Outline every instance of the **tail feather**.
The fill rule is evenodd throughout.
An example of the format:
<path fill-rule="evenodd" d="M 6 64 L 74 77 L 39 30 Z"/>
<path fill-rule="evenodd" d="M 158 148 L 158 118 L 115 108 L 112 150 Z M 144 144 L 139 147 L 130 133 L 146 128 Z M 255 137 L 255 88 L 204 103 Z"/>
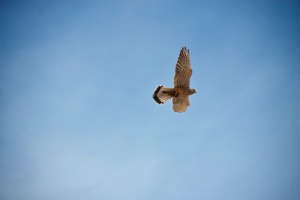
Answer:
<path fill-rule="evenodd" d="M 168 88 L 161 85 L 157 87 L 153 94 L 153 99 L 157 102 L 155 103 L 162 104 L 163 104 L 167 101 L 172 98 L 172 93 L 174 93 L 174 89 L 172 88 Z"/>

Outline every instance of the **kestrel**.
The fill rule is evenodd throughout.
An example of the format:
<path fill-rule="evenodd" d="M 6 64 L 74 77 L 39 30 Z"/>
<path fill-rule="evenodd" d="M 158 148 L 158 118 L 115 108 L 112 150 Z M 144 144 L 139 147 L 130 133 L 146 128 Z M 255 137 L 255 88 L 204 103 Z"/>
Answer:
<path fill-rule="evenodd" d="M 184 47 L 183 47 L 180 52 L 176 66 L 175 70 L 174 83 L 174 88 L 168 88 L 164 86 L 161 85 L 156 88 L 153 94 L 153 99 L 159 104 L 163 104 L 168 100 L 172 98 L 173 98 L 173 110 L 176 112 L 185 112 L 188 106 L 190 105 L 188 97 L 193 94 L 196 93 L 196 89 L 190 89 L 190 80 L 192 73 L 192 71 L 190 63 L 190 57 L 189 50 Z"/>

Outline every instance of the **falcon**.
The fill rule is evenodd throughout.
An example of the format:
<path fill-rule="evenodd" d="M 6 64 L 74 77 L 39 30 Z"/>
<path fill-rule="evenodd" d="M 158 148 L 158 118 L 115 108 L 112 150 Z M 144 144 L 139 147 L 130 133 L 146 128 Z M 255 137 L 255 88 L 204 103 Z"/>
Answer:
<path fill-rule="evenodd" d="M 183 47 L 180 52 L 176 66 L 175 70 L 174 83 L 174 88 L 169 88 L 162 85 L 159 85 L 155 90 L 153 94 L 153 98 L 157 104 L 163 104 L 167 101 L 173 98 L 173 110 L 176 112 L 185 112 L 188 106 L 190 106 L 189 99 L 189 95 L 196 93 L 196 89 L 190 89 L 190 80 L 192 73 L 192 71 L 190 63 L 190 55 L 189 50 L 184 47 Z"/>

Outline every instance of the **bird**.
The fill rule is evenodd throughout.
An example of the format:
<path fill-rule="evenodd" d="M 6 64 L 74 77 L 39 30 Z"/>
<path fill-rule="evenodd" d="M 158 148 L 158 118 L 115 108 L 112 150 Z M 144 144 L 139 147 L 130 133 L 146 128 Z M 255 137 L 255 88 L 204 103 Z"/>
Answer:
<path fill-rule="evenodd" d="M 172 106 L 174 111 L 177 112 L 181 113 L 186 111 L 188 106 L 190 106 L 189 99 L 189 95 L 191 95 L 198 92 L 194 89 L 190 89 L 190 80 L 192 73 L 189 50 L 185 47 L 182 47 L 176 64 L 175 71 L 174 82 L 174 86 L 173 88 L 169 88 L 165 86 L 161 85 L 157 86 L 152 96 L 155 102 L 159 104 L 164 104 L 164 103 L 172 98 L 173 106 Z"/>

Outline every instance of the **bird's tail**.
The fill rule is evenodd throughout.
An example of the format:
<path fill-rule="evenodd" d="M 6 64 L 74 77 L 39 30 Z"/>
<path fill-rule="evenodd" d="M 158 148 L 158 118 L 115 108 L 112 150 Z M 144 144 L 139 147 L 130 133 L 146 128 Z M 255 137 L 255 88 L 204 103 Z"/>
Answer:
<path fill-rule="evenodd" d="M 172 98 L 175 92 L 173 88 L 168 88 L 161 85 L 159 86 L 155 89 L 155 90 L 153 94 L 153 99 L 157 102 L 155 103 L 162 104 L 164 103 L 168 100 Z"/>

